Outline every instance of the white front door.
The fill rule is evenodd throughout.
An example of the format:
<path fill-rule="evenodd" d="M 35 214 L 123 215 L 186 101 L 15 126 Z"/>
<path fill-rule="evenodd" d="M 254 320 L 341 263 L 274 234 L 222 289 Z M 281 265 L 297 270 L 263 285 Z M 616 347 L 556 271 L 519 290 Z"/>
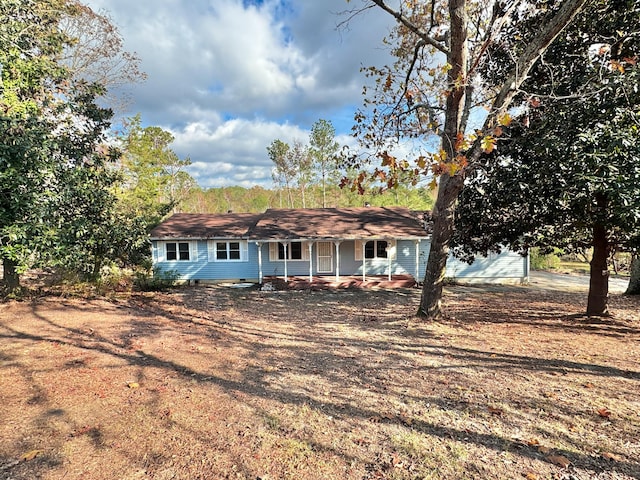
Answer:
<path fill-rule="evenodd" d="M 317 242 L 317 273 L 333 273 L 333 251 L 334 245 L 330 242 Z"/>

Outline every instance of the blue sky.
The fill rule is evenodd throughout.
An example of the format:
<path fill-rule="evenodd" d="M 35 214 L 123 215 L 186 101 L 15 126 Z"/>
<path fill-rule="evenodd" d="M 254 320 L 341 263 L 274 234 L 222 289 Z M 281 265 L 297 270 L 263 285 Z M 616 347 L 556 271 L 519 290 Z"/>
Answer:
<path fill-rule="evenodd" d="M 127 50 L 136 52 L 141 58 L 141 67 L 149 76 L 145 82 L 129 88 L 132 100 L 125 117 L 140 113 L 144 125 L 158 126 L 170 131 L 176 139 L 173 148 L 181 158 L 190 157 L 193 164 L 189 171 L 203 188 L 226 185 L 271 186 L 271 165 L 266 153 L 267 146 L 276 138 L 289 142 L 296 140 L 307 141 L 311 125 L 320 118 L 330 120 L 336 128 L 341 144 L 355 144 L 350 135 L 355 110 L 362 105 L 361 90 L 366 81 L 360 67 L 388 63 L 388 53 L 382 45 L 382 39 L 393 25 L 391 17 L 378 10 L 371 10 L 351 21 L 347 28 L 338 29 L 337 25 L 346 18 L 338 13 L 359 5 L 360 0 L 296 0 L 84 0 L 94 10 L 107 12 L 121 32 Z"/>

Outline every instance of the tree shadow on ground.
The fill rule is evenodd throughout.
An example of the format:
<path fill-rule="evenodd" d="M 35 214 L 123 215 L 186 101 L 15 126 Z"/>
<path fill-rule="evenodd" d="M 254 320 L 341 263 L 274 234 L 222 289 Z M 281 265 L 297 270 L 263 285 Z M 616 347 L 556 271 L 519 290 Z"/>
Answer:
<path fill-rule="evenodd" d="M 379 409 L 389 397 L 399 404 L 411 401 L 443 410 L 470 413 L 470 404 L 437 385 L 431 393 L 411 390 L 411 379 L 433 374 L 435 378 L 448 378 L 452 370 L 464 382 L 464 372 L 469 369 L 484 372 L 547 374 L 584 374 L 605 379 L 617 378 L 638 384 L 640 372 L 592 363 L 503 353 L 452 345 L 445 337 L 427 329 L 409 329 L 411 303 L 395 308 L 391 302 L 398 298 L 390 294 L 369 293 L 355 309 L 344 305 L 351 296 L 335 294 L 307 294 L 304 303 L 315 306 L 300 316 L 291 315 L 292 300 L 300 300 L 299 293 L 272 298 L 256 292 L 239 295 L 220 295 L 218 290 L 201 290 L 204 294 L 188 306 L 183 295 L 161 304 L 148 297 L 140 297 L 125 305 L 113 305 L 114 309 L 131 319 L 117 328 L 103 332 L 99 325 L 70 327 L 60 320 L 52 320 L 46 310 L 35 303 L 31 314 L 41 322 L 41 330 L 37 334 L 3 324 L 0 338 L 37 344 L 43 342 L 59 344 L 87 353 L 102 354 L 138 368 L 141 380 L 149 368 L 158 369 L 199 384 L 214 386 L 260 412 L 261 406 L 254 399 L 266 399 L 286 405 L 307 405 L 313 409 L 343 420 L 375 421 L 434 437 L 458 441 L 537 460 L 546 458 L 539 451 L 509 437 L 425 421 L 418 416 L 384 412 Z M 225 376 L 210 369 L 192 367 L 148 350 L 139 341 L 161 338 L 169 329 L 192 340 L 213 343 L 219 348 L 242 347 L 248 364 L 239 378 Z M 624 473 L 640 479 L 640 464 L 631 461 L 607 462 L 581 452 L 575 439 L 565 437 L 563 441 L 575 447 L 558 449 L 558 453 L 569 459 L 574 467 Z M 562 328 L 563 321 L 554 316 L 554 310 L 537 317 L 531 316 L 520 321 L 545 328 Z M 320 380 L 332 389 L 331 395 L 320 395 L 312 381 L 298 384 L 288 383 L 297 376 Z M 90 315 L 104 306 L 68 304 L 61 307 Z M 338 447 L 319 444 L 309 437 L 307 442 L 341 457 L 345 455 Z M 363 403 L 355 402 L 352 396 L 354 388 L 371 391 Z M 46 404 L 47 398 L 34 381 L 33 402 Z M 86 366 L 83 360 L 71 359 L 64 366 L 69 369 L 80 369 Z M 99 449 L 103 443 L 102 433 L 98 430 L 89 435 Z M 269 301 L 270 315 L 264 318 L 258 306 Z M 458 315 L 458 320 L 469 325 L 480 318 Z M 535 403 L 538 398 L 533 393 L 521 403 Z M 38 463 L 45 469 L 57 466 L 47 461 Z M 6 352 L 3 357 L 10 363 L 18 361 Z M 489 314 L 482 322 L 495 322 L 497 318 Z M 639 330 L 630 328 L 625 335 L 637 335 Z M 340 335 L 341 327 L 352 332 L 349 336 Z M 569 410 L 562 413 L 568 416 L 582 413 Z M 553 431 L 542 431 L 551 438 L 555 435 Z M 151 408 L 160 409 L 157 398 Z M 355 457 L 349 461 L 366 461 Z M 480 407 L 474 398 L 475 410 Z M 27 377 L 34 372 L 23 371 Z"/>

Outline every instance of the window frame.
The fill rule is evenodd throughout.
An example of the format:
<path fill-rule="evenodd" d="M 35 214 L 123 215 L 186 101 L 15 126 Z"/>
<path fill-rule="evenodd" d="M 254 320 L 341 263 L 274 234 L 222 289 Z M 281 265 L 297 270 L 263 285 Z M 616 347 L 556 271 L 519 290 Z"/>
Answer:
<path fill-rule="evenodd" d="M 367 240 L 364 239 L 360 240 L 354 240 L 354 261 L 373 260 L 387 260 L 389 259 L 396 260 L 396 249 L 397 241 L 394 239 L 377 239 Z M 373 257 L 366 256 L 367 244 L 372 244 Z M 384 248 L 385 256 L 379 256 L 380 250 L 384 242 L 386 245 Z"/>
<path fill-rule="evenodd" d="M 364 258 L 368 260 L 381 259 L 389 259 L 389 254 L 388 250 L 389 248 L 390 242 L 386 240 L 368 240 L 363 247 L 363 254 Z M 367 256 L 368 250 L 372 253 L 372 256 Z M 372 244 L 372 248 L 368 249 L 369 244 Z"/>
<path fill-rule="evenodd" d="M 248 241 L 240 239 L 221 239 L 217 240 L 210 240 L 208 244 L 208 258 L 210 262 L 231 263 L 244 262 L 248 262 Z M 226 258 L 218 258 L 218 252 L 226 252 Z M 231 258 L 231 252 L 235 252 L 239 252 L 239 258 Z M 238 249 L 231 249 L 231 244 L 235 244 L 238 243 Z M 224 245 L 224 250 L 219 249 L 219 245 Z"/>
<path fill-rule="evenodd" d="M 300 240 L 301 241 L 275 242 L 269 242 L 269 261 L 274 262 L 308 262 L 310 258 L 308 248 L 308 242 Z M 294 244 L 300 244 L 300 254 L 301 258 L 291 258 L 292 250 L 291 245 Z M 284 251 L 284 242 L 289 244 L 286 250 L 287 254 L 287 258 L 281 258 L 280 253 Z"/>
<path fill-rule="evenodd" d="M 197 247 L 195 242 L 186 240 L 177 240 L 173 241 L 161 241 L 158 247 L 159 253 L 159 261 L 168 262 L 172 262 L 189 263 L 197 261 Z M 169 250 L 169 245 L 174 245 L 175 250 Z M 174 254 L 177 258 L 169 258 L 170 253 Z M 186 253 L 187 258 L 181 258 L 183 253 Z M 186 244 L 186 252 L 182 247 Z"/>

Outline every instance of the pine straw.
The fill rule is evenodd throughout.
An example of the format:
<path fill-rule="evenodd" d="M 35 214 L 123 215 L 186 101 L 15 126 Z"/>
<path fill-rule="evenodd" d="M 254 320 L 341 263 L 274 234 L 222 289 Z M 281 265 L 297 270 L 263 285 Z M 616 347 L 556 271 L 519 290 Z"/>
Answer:
<path fill-rule="evenodd" d="M 640 298 L 612 296 L 613 317 L 603 320 L 583 317 L 585 293 L 550 293 L 523 287 L 493 288 L 449 287 L 446 298 L 448 317 L 432 324 L 414 318 L 420 291 L 301 291 L 271 292 L 199 286 L 161 294 L 136 294 L 113 299 L 46 298 L 0 304 L 0 479 L 272 479 L 461 479 L 640 479 Z"/>

